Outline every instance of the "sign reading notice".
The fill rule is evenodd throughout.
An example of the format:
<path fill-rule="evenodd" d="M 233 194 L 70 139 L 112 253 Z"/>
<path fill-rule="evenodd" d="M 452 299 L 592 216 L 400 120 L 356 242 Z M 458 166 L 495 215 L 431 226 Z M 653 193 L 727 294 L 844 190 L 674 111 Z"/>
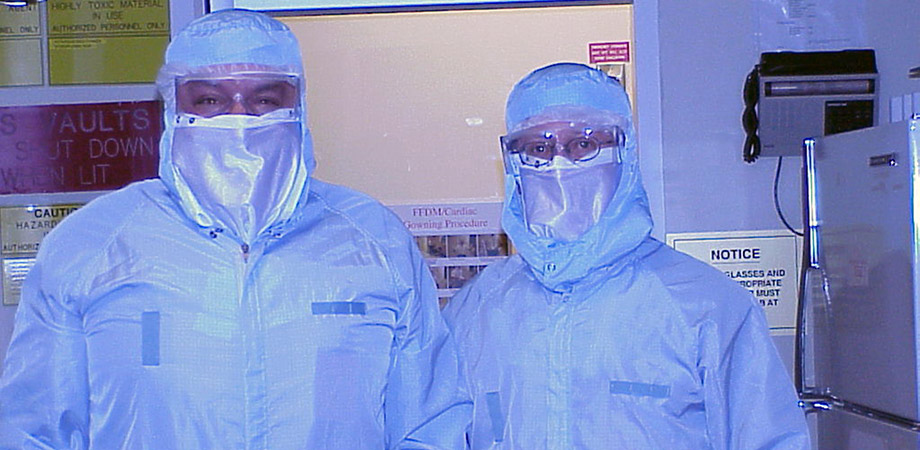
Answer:
<path fill-rule="evenodd" d="M 159 139 L 161 132 L 161 106 L 159 101 L 142 101 L 96 104 L 11 107 L 0 107 L 0 194 L 72 192 L 117 189 L 133 181 L 157 176 Z"/>
<path fill-rule="evenodd" d="M 37 5 L 31 5 L 20 7 L 0 7 L 0 53 L 4 62 L 0 66 L 0 86 L 15 86 L 38 85 L 42 84 L 42 58 L 41 35 L 39 9 Z"/>
<path fill-rule="evenodd" d="M 48 4 L 48 36 L 50 83 L 54 85 L 86 84 L 148 83 L 153 81 L 162 62 L 162 55 L 169 39 L 169 21 L 168 0 L 78 0 L 74 1 L 50 0 Z"/>
<path fill-rule="evenodd" d="M 711 265 L 747 289 L 757 298 L 764 309 L 772 334 L 777 335 L 794 334 L 797 313 L 799 258 L 802 243 L 794 236 L 780 231 L 748 231 L 742 232 L 697 233 L 669 234 L 667 240 L 670 246 Z"/>
<path fill-rule="evenodd" d="M 4 305 L 17 305 L 21 294 L 21 287 L 27 273 L 34 263 L 41 242 L 45 235 L 64 218 L 81 206 L 79 204 L 13 207 L 0 208 L 0 258 L 2 258 L 2 299 Z"/>

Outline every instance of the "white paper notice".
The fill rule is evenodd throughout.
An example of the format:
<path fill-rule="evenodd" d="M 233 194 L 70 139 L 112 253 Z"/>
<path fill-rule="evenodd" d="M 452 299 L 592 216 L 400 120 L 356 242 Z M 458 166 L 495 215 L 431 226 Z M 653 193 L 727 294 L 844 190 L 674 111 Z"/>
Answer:
<path fill-rule="evenodd" d="M 864 21 L 866 5 L 864 0 L 752 0 L 754 15 L 757 24 L 756 35 L 760 51 L 765 52 L 781 50 L 815 51 L 826 50 L 836 50 L 867 47 L 866 28 Z"/>
<path fill-rule="evenodd" d="M 744 231 L 740 232 L 697 233 L 668 234 L 667 239 L 668 245 L 711 265 L 750 291 L 764 308 L 772 335 L 794 335 L 796 319 L 798 291 L 799 262 L 802 244 L 800 239 L 784 231 Z"/>

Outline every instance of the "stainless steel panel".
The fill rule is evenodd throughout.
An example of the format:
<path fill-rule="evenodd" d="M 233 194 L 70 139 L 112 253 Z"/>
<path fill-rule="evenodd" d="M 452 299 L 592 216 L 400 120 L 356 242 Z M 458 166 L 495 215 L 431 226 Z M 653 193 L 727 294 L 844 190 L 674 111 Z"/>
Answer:
<path fill-rule="evenodd" d="M 818 314 L 814 320 L 816 381 L 819 391 L 850 402 L 866 406 L 915 421 L 919 421 L 917 337 L 918 288 L 914 198 L 918 198 L 915 185 L 917 158 L 916 145 L 911 147 L 911 134 L 916 143 L 917 122 L 896 123 L 818 139 L 815 152 L 817 217 L 819 224 L 819 262 L 827 278 L 828 298 L 824 301 L 812 302 Z"/>
<path fill-rule="evenodd" d="M 920 434 L 860 416 L 850 414 L 846 412 L 833 410 L 817 412 L 817 435 L 814 440 L 817 444 L 817 449 L 850 450 L 899 450 L 920 449 Z"/>

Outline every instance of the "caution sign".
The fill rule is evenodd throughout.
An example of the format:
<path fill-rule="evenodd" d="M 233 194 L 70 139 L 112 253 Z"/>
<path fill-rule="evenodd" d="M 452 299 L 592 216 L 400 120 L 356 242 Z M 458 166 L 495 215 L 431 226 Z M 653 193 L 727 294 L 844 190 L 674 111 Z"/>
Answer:
<path fill-rule="evenodd" d="M 797 309 L 799 262 L 802 245 L 801 240 L 788 232 L 778 231 L 747 231 L 743 232 L 695 233 L 671 234 L 667 236 L 668 245 L 713 266 L 751 292 L 763 306 L 772 335 L 794 335 Z"/>
<path fill-rule="evenodd" d="M 0 259 L 2 259 L 2 305 L 18 305 L 22 284 L 29 270 L 33 265 L 42 240 L 48 232 L 69 214 L 78 209 L 82 205 L 76 204 L 9 207 L 0 208 Z"/>

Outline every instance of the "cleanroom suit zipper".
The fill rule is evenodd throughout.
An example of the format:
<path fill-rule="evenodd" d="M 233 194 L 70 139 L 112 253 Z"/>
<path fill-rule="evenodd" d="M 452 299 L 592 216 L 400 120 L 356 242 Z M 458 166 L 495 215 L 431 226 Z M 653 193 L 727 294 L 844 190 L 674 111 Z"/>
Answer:
<path fill-rule="evenodd" d="M 572 356 L 571 351 L 573 303 L 569 293 L 552 293 L 551 335 L 549 341 L 549 377 L 547 395 L 547 448 L 554 450 L 571 449 L 569 422 L 569 410 L 571 402 L 571 376 Z"/>
<path fill-rule="evenodd" d="M 239 318 L 242 339 L 245 351 L 244 383 L 245 449 L 268 449 L 267 435 L 268 435 L 266 411 L 267 391 L 267 383 L 265 377 L 265 352 L 264 331 L 262 327 L 261 307 L 252 273 L 260 258 L 262 246 L 257 243 L 252 247 L 244 243 L 239 246 L 240 252 L 237 267 Z"/>

